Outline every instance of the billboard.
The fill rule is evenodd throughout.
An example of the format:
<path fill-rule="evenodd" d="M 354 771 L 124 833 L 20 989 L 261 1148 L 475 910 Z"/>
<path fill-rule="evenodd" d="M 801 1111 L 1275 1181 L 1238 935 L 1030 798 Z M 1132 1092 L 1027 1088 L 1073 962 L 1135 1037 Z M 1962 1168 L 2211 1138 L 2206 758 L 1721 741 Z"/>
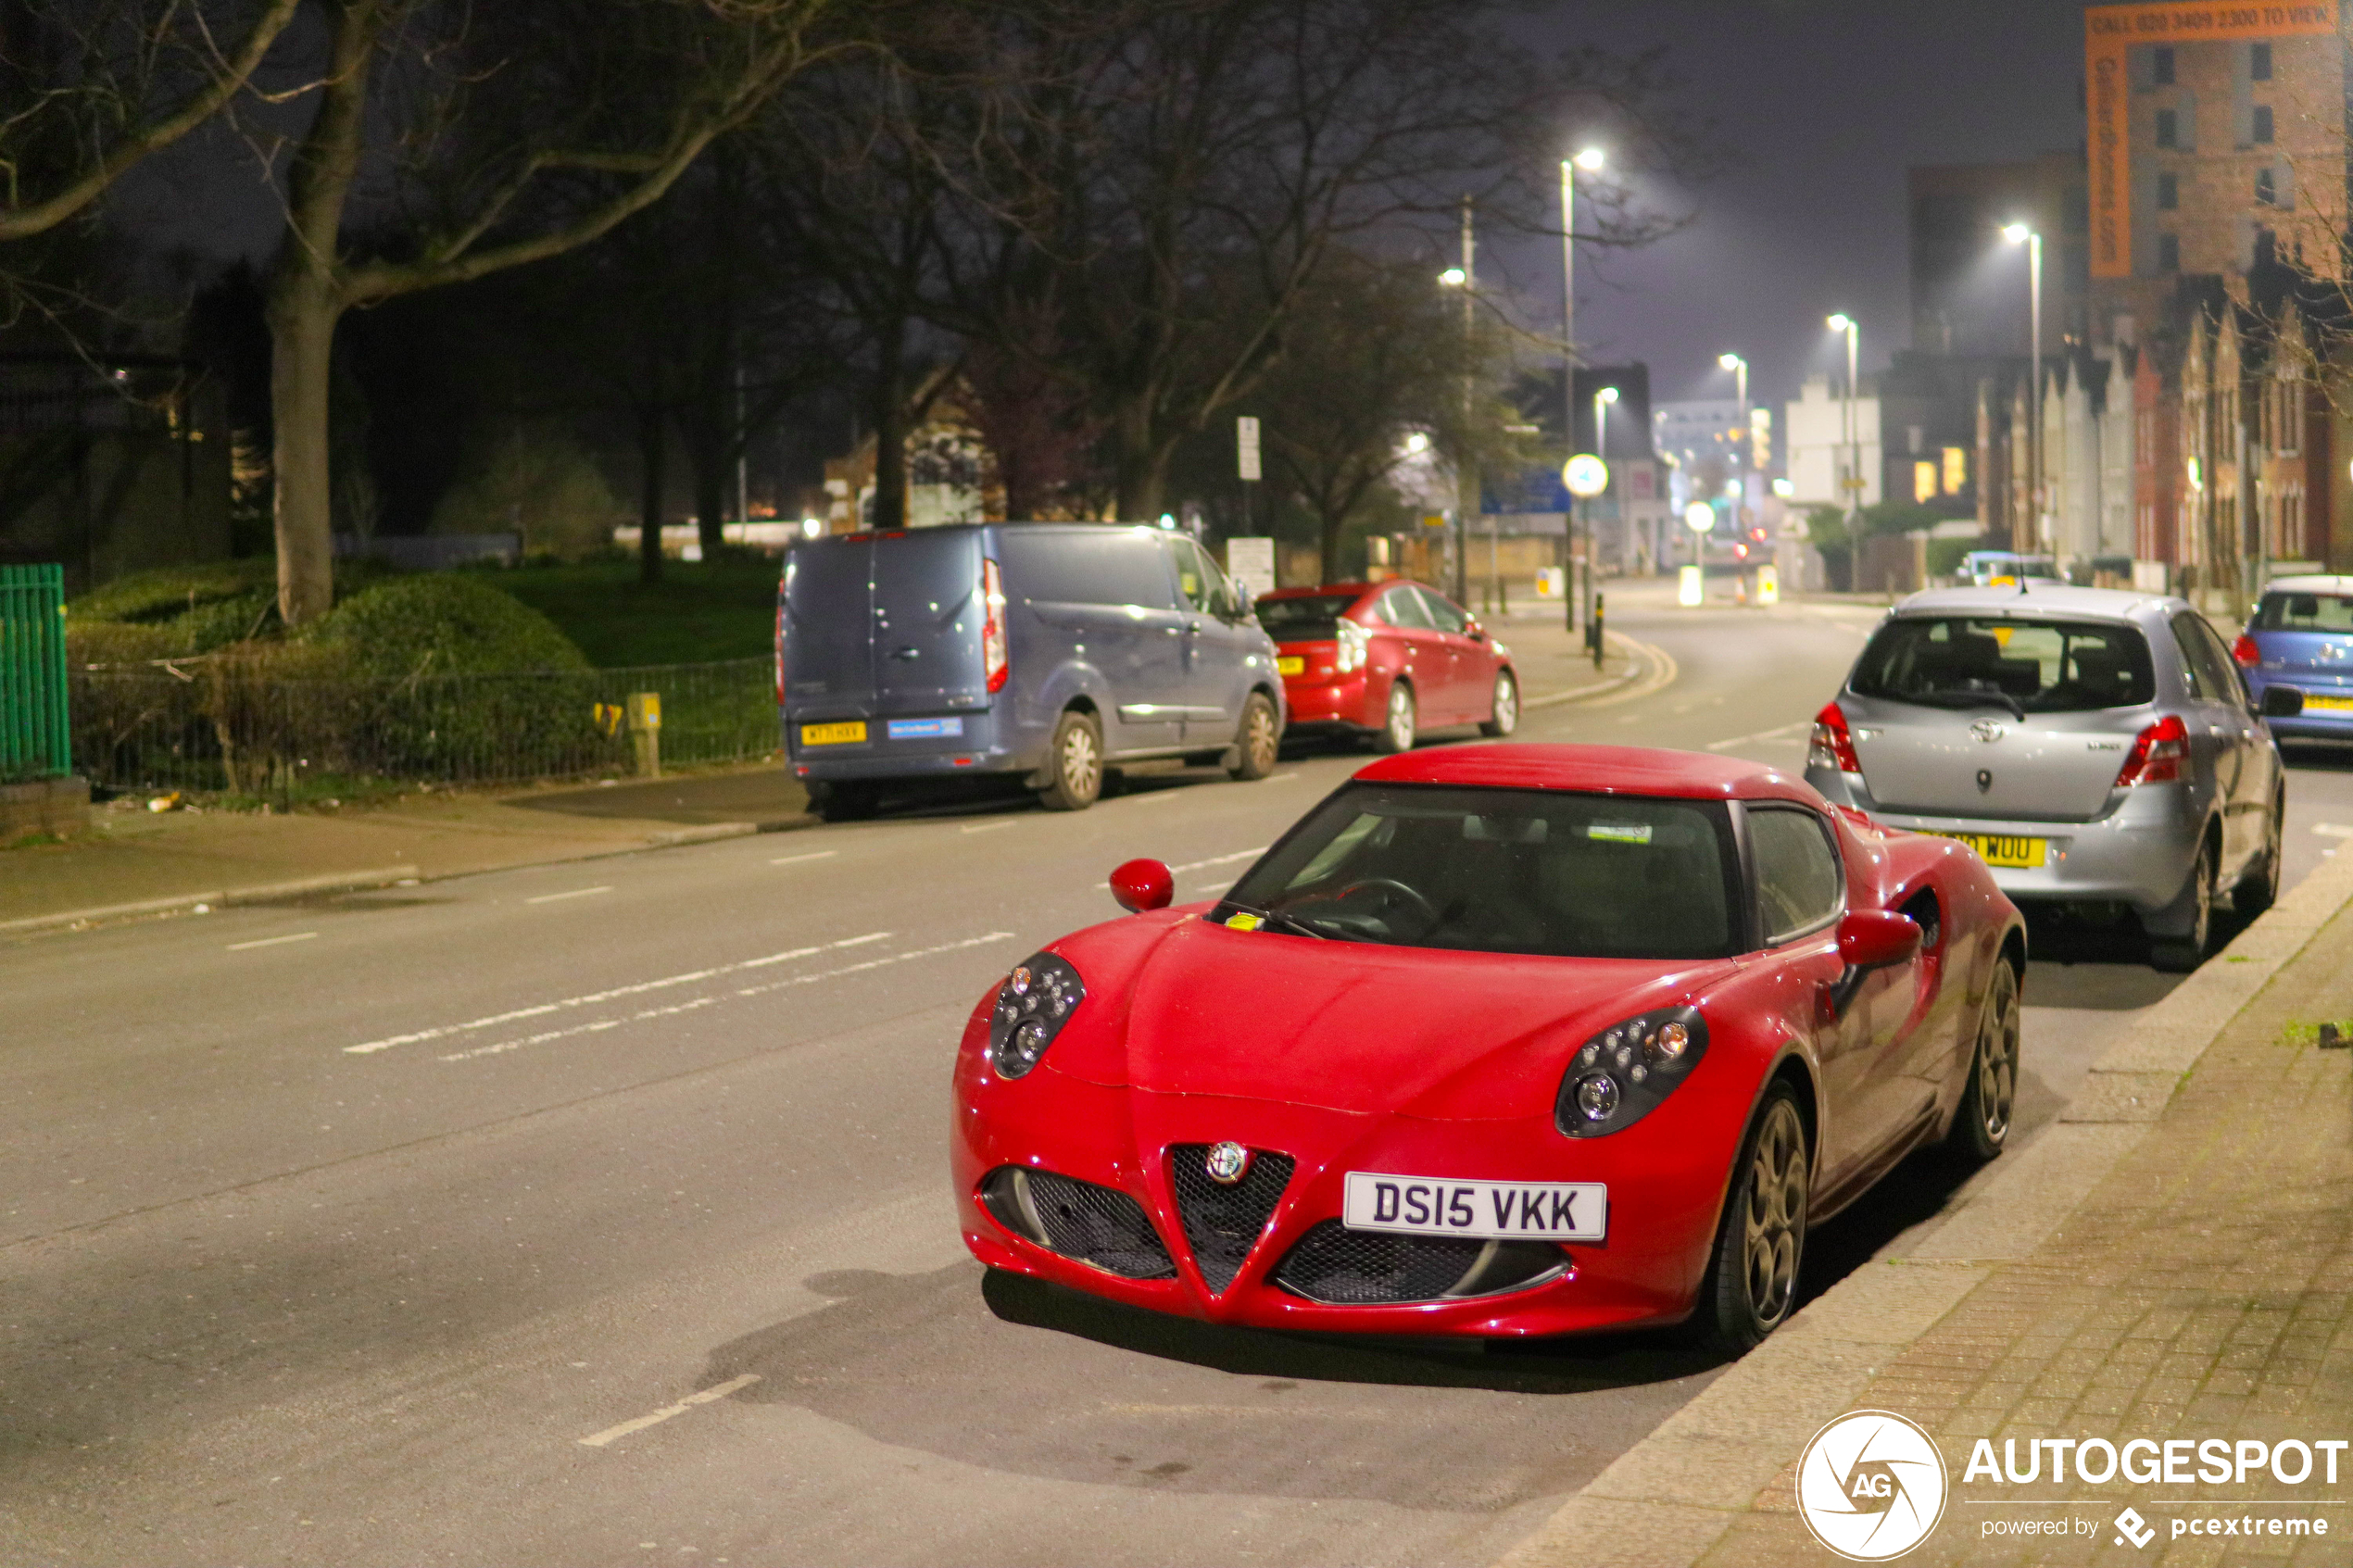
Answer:
<path fill-rule="evenodd" d="M 2168 3 L 2100 5 L 2086 7 L 2085 96 L 2087 114 L 2092 276 L 2100 279 L 2124 279 L 2133 276 L 2128 51 L 2133 46 L 2232 42 L 2334 33 L 2338 27 L 2337 0 L 2171 0 Z"/>

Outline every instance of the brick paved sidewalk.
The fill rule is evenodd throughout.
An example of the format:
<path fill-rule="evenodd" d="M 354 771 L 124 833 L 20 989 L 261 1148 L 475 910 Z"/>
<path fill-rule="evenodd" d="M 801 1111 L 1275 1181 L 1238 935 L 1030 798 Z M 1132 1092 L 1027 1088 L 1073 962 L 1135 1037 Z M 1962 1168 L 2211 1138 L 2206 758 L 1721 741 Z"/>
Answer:
<path fill-rule="evenodd" d="M 2016 1440 L 2023 1472 L 2029 1439 L 2353 1439 L 2353 1052 L 2316 1048 L 2314 1023 L 2353 1018 L 2353 907 L 2338 913 L 2214 1040 L 2148 1135 L 2030 1257 L 1999 1265 L 1928 1332 L 1891 1360 L 1846 1408 L 1888 1410 L 1916 1420 L 1937 1438 L 1954 1482 L 1943 1524 L 1905 1562 L 1948 1564 L 2353 1562 L 2353 1451 L 2340 1452 L 2335 1486 L 2319 1458 L 2308 1484 L 2156 1485 L 2054 1483 L 2047 1463 L 2032 1486 L 1962 1479 L 1976 1439 Z M 1794 1511 L 1794 1461 L 1698 1562 L 1716 1567 L 1839 1561 L 1811 1540 Z M 1988 1537 L 1987 1521 L 2072 1518 L 2091 1524 L 2089 1537 Z M 2326 1518 L 2326 1539 L 2246 1535 L 2245 1521 Z M 2129 1504 L 2159 1531 L 2145 1550 L 2119 1543 L 2111 1521 Z M 2242 1520 L 2237 1537 L 2171 1536 L 2173 1520 L 2228 1516 Z M 2024 1507 L 2007 1499 L 2072 1500 L 2074 1507 Z"/>

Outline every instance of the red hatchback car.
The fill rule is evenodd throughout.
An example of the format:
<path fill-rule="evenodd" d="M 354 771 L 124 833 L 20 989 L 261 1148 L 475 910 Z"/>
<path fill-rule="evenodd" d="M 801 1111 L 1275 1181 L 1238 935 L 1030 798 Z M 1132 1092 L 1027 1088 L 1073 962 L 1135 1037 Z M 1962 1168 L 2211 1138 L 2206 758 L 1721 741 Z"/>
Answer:
<path fill-rule="evenodd" d="M 1259 621 L 1277 644 L 1292 732 L 1326 731 L 1369 737 L 1384 752 L 1409 751 L 1421 730 L 1476 723 L 1490 737 L 1508 736 L 1517 726 L 1520 695 L 1509 651 L 1455 603 L 1422 583 L 1395 581 L 1279 590 L 1255 601 Z"/>
<path fill-rule="evenodd" d="M 1991 1160 L 2007 1140 L 2017 1079 L 2023 924 L 1978 857 L 1950 839 L 1886 830 L 1777 770 L 1711 756 L 1615 747 L 1475 745 L 1374 762 L 1306 815 L 1216 902 L 1171 908 L 1171 873 L 1156 860 L 1122 865 L 1113 889 L 1135 914 L 1064 936 L 1014 968 L 972 1011 L 955 1060 L 950 1162 L 965 1242 L 982 1262 L 1165 1313 L 1266 1328 L 1484 1336 L 1541 1336 L 1690 1321 L 1733 1350 L 1757 1343 L 1793 1310 L 1808 1227 L 1860 1197 L 1912 1149 L 1941 1140 L 1967 1159 Z"/>

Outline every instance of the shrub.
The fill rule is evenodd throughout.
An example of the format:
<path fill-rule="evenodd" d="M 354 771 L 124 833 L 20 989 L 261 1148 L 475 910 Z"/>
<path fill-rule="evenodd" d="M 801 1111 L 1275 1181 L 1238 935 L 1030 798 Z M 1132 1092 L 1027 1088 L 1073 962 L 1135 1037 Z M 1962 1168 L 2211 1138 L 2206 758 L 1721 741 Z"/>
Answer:
<path fill-rule="evenodd" d="M 181 656 L 187 652 L 181 638 L 171 627 L 104 621 L 87 622 L 68 617 L 66 641 L 68 664 L 73 668 L 146 663 L 153 660 Z"/>
<path fill-rule="evenodd" d="M 306 633 L 306 641 L 343 650 L 358 675 L 399 679 L 460 674 L 585 671 L 590 666 L 579 648 L 545 616 L 472 574 L 444 572 L 394 578 L 340 603 Z"/>
<path fill-rule="evenodd" d="M 574 560 L 611 546 L 615 526 L 628 521 L 629 509 L 618 499 L 595 458 L 566 433 L 543 427 L 512 432 L 443 496 L 434 514 L 428 531 L 440 535 L 519 532 L 526 557 Z"/>
<path fill-rule="evenodd" d="M 266 557 L 160 569 L 120 578 L 94 589 L 70 602 L 70 618 L 94 622 L 166 622 L 225 600 L 247 598 L 258 592 L 274 594 L 276 578 L 275 558 Z"/>

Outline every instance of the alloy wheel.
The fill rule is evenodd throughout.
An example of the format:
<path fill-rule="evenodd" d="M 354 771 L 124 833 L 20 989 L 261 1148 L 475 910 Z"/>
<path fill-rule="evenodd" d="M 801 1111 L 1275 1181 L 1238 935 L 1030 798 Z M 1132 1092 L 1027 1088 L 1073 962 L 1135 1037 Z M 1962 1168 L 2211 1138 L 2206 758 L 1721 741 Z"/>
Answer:
<path fill-rule="evenodd" d="M 1787 1315 L 1793 1304 L 1806 1218 L 1807 1177 L 1805 1137 L 1795 1106 L 1786 1098 L 1776 1098 L 1768 1108 L 1755 1145 L 1747 1192 L 1743 1256 L 1746 1302 L 1758 1326 L 1769 1330 Z"/>
<path fill-rule="evenodd" d="M 1400 682 L 1391 685 L 1388 701 L 1385 731 L 1390 750 L 1400 752 L 1410 750 L 1415 743 L 1417 722 L 1415 701 L 1411 688 Z"/>
<path fill-rule="evenodd" d="M 1997 1148 L 2005 1140 L 2014 1107 L 2020 1044 L 2020 1012 L 2015 972 L 2007 961 L 1996 965 L 1992 992 L 1982 1026 L 1978 1052 L 1976 1106 L 1986 1143 Z"/>
<path fill-rule="evenodd" d="M 1244 747 L 1255 777 L 1271 771 L 1276 761 L 1278 740 L 1275 713 L 1271 706 L 1262 700 L 1250 705 Z"/>
<path fill-rule="evenodd" d="M 1491 720 L 1481 726 L 1482 732 L 1492 737 L 1508 736 L 1516 731 L 1519 714 L 1519 698 L 1516 680 L 1508 671 L 1502 671 L 1496 675 Z"/>
<path fill-rule="evenodd" d="M 1101 781 L 1101 762 L 1092 730 L 1084 725 L 1071 725 L 1065 733 L 1061 756 L 1061 774 L 1066 792 L 1075 798 L 1090 801 L 1098 794 Z"/>

